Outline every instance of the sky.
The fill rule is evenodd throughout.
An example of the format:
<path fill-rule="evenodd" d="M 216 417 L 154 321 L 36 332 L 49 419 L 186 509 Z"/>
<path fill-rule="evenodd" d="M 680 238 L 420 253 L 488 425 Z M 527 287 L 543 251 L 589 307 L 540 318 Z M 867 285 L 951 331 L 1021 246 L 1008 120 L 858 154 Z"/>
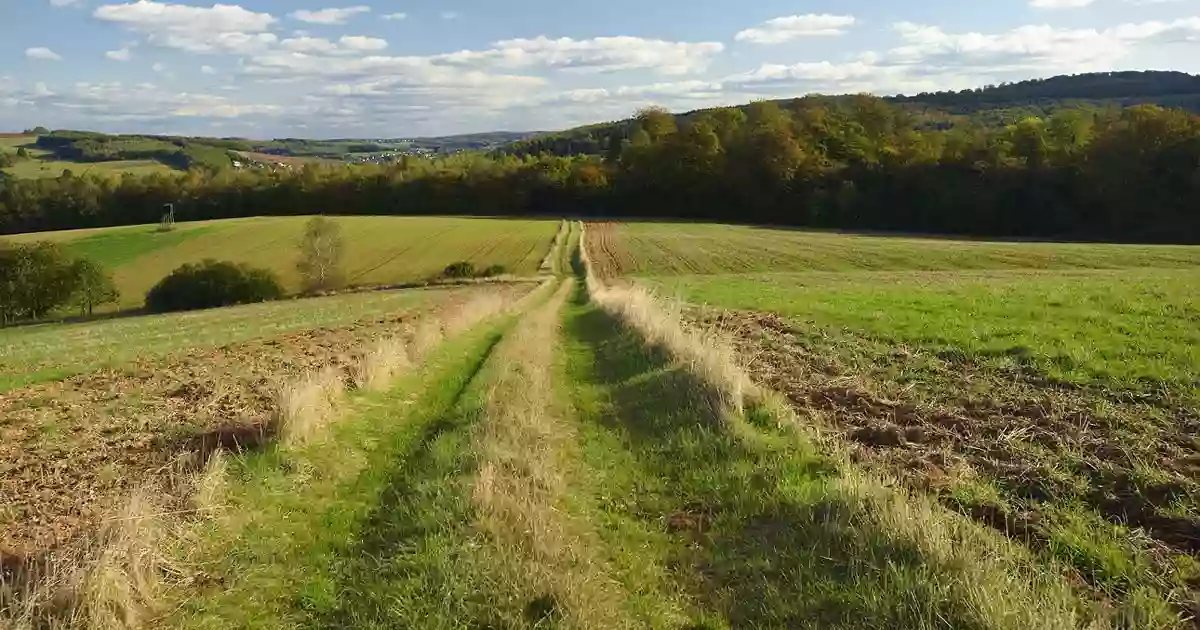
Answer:
<path fill-rule="evenodd" d="M 251 137 L 396 138 L 503 130 L 554 130 L 627 117 L 643 106 L 656 105 L 676 111 L 815 93 L 913 94 L 1079 72 L 1156 69 L 1200 73 L 1200 0 L 646 0 L 226 0 L 225 5 L 189 0 L 0 0 L 0 132 L 40 126 L 117 132 Z"/>

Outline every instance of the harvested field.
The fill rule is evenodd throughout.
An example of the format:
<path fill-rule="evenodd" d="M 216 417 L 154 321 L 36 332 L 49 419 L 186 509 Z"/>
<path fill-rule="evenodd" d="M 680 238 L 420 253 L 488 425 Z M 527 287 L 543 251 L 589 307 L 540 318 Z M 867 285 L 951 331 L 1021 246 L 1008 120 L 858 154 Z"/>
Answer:
<path fill-rule="evenodd" d="M 439 292 L 441 298 L 426 305 L 331 328 L 318 328 L 186 353 L 163 359 L 140 359 L 123 366 L 8 392 L 0 398 L 0 490 L 1 555 L 22 558 L 56 546 L 90 528 L 132 490 L 165 473 L 179 454 L 226 448 L 253 447 L 265 437 L 273 398 L 284 380 L 327 365 L 344 372 L 371 341 L 403 332 L 423 312 L 448 309 L 482 291 L 514 296 L 528 289 L 517 284 Z"/>
<path fill-rule="evenodd" d="M 416 306 L 426 300 L 437 300 L 451 288 L 360 293 L 291 301 L 283 301 L 193 312 L 119 318 L 71 324 L 48 324 L 0 329 L 0 391 L 115 366 L 134 360 L 151 361 L 177 353 L 184 353 L 314 328 L 343 326 L 365 319 L 375 319 Z"/>
<path fill-rule="evenodd" d="M 412 217 L 335 217 L 342 228 L 345 244 L 344 272 L 349 285 L 389 285 L 425 280 L 439 275 L 447 265 L 463 260 L 480 269 L 499 264 L 515 275 L 534 275 L 550 250 L 559 226 L 558 221 Z M 297 247 L 308 217 L 272 217 L 178 223 L 175 232 L 159 233 L 153 225 L 17 235 L 3 238 L 16 242 L 52 240 L 63 244 L 69 251 L 93 259 L 111 270 L 121 295 L 120 308 L 134 308 L 142 305 L 146 291 L 181 264 L 211 258 L 248 264 L 276 271 L 290 291 L 300 290 L 300 279 L 294 267 L 298 257 Z"/>
<path fill-rule="evenodd" d="M 660 275 L 637 279 L 664 295 L 686 301 L 692 324 L 731 337 L 755 381 L 783 394 L 804 421 L 823 428 L 863 467 L 889 476 L 1053 559 L 1075 567 L 1081 586 L 1139 621 L 1131 627 L 1175 627 L 1172 617 L 1200 617 L 1200 359 L 1200 306 L 1194 291 L 1200 276 L 1187 262 L 1198 249 L 1037 244 L 1012 247 L 1063 248 L 1052 259 L 1071 268 L 1058 270 L 1004 269 L 911 271 L 938 258 L 915 253 L 885 271 L 794 271 L 786 273 L 727 273 L 736 264 L 719 258 L 730 249 L 715 249 L 713 266 L 727 269 L 687 275 Z M 995 243 L 979 246 L 976 262 L 993 264 Z M 638 241 L 610 237 L 617 249 Z"/>
<path fill-rule="evenodd" d="M 875 235 L 858 235 L 740 226 L 682 223 L 593 223 L 588 227 L 597 273 L 645 276 L 763 272 L 816 271 L 848 272 L 863 271 L 1010 269 L 1077 269 L 1200 268 L 1200 248 L 1184 246 L 1119 245 L 1104 244 L 996 242 Z"/>

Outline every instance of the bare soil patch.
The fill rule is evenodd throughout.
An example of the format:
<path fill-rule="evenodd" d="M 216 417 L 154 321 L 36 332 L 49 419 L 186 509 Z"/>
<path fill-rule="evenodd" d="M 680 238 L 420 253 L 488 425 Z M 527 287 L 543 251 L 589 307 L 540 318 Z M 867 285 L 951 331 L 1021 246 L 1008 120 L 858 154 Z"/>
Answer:
<path fill-rule="evenodd" d="M 905 485 L 935 493 L 948 505 L 1035 547 L 1049 538 L 1057 506 L 1082 506 L 1113 522 L 1145 533 L 1145 545 L 1167 571 L 1190 586 L 1182 606 L 1198 612 L 1200 585 L 1193 568 L 1200 548 L 1200 412 L 1193 405 L 1168 403 L 1169 397 L 1150 397 L 1112 390 L 1054 385 L 1033 375 L 990 370 L 963 359 L 938 356 L 909 347 L 885 347 L 869 340 L 797 326 L 772 313 L 692 310 L 687 314 L 691 322 L 730 335 L 755 381 L 785 395 L 800 413 L 843 437 L 855 461 L 899 478 Z M 999 490 L 992 496 L 961 492 L 964 486 L 982 484 Z"/>
<path fill-rule="evenodd" d="M 288 378 L 329 365 L 345 373 L 363 347 L 373 340 L 405 332 L 422 314 L 453 307 L 474 293 L 458 290 L 424 307 L 339 328 L 321 328 L 129 365 L 0 394 L 0 558 L 26 558 L 56 547 L 93 527 L 131 491 L 168 477 L 183 458 L 195 466 L 217 447 L 236 450 L 257 448 L 270 437 L 267 429 L 277 388 Z M 497 287 L 485 290 L 520 292 L 519 287 Z"/>

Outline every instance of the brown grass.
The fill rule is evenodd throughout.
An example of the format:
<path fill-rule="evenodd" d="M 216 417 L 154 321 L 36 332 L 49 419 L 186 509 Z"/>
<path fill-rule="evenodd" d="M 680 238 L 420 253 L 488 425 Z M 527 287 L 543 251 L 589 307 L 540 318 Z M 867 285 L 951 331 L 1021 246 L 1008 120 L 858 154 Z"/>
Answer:
<path fill-rule="evenodd" d="M 477 509 L 477 526 L 487 538 L 485 549 L 507 583 L 503 592 L 512 599 L 496 606 L 503 611 L 521 611 L 531 602 L 541 602 L 544 608 L 537 614 L 561 618 L 567 628 L 612 628 L 629 626 L 621 620 L 624 595 L 619 584 L 610 577 L 597 550 L 604 546 L 587 524 L 571 518 L 560 506 L 565 497 L 574 455 L 574 437 L 569 426 L 551 408 L 553 355 L 558 336 L 559 314 L 574 284 L 565 281 L 551 299 L 524 318 L 496 351 L 499 373 L 488 395 L 486 418 L 477 431 L 474 448 L 481 463 L 472 493 Z M 511 620 L 520 627 L 547 622 L 525 616 Z"/>
<path fill-rule="evenodd" d="M 563 247 L 567 236 L 569 232 L 569 223 L 565 220 L 560 222 L 560 227 L 554 238 L 551 249 L 541 263 L 539 268 L 542 273 L 550 273 L 558 275 L 564 271 L 558 267 L 561 260 L 561 251 Z"/>
<path fill-rule="evenodd" d="M 930 575 L 934 585 L 998 628 L 1087 628 L 1094 630 L 1113 627 L 1103 613 L 1098 620 L 1083 616 L 1084 603 L 1073 594 L 1066 569 L 1054 561 L 1038 561 L 1027 551 L 993 531 L 945 509 L 927 496 L 900 489 L 894 480 L 861 470 L 848 458 L 845 443 L 800 419 L 783 397 L 754 384 L 736 360 L 732 341 L 709 330 L 687 329 L 676 310 L 660 306 L 652 294 L 636 287 L 606 285 L 592 270 L 585 237 L 580 240 L 580 255 L 585 267 L 588 292 L 596 304 L 639 335 L 650 345 L 662 348 L 691 371 L 708 392 L 726 403 L 721 412 L 733 432 L 749 432 L 745 422 L 737 419 L 745 404 L 752 404 L 771 415 L 780 425 L 793 427 L 802 435 L 818 443 L 837 471 L 829 486 L 830 500 L 853 508 L 828 514 L 827 528 L 832 532 L 852 530 L 863 531 L 856 570 L 875 573 L 892 561 L 897 544 L 906 545 L 939 571 Z M 900 592 L 876 594 L 880 597 L 896 597 Z"/>
<path fill-rule="evenodd" d="M 684 326 L 678 305 L 665 306 L 651 293 L 640 286 L 624 284 L 609 284 L 601 280 L 594 271 L 588 252 L 586 230 L 581 224 L 580 257 L 586 271 L 585 279 L 589 295 L 598 306 L 620 321 L 638 331 L 650 345 L 663 348 L 718 393 L 721 401 L 736 413 L 743 412 L 748 395 L 762 397 L 739 364 L 732 342 L 715 328 L 704 330 Z"/>
<path fill-rule="evenodd" d="M 147 627 L 161 613 L 173 590 L 187 583 L 189 571 L 175 562 L 166 549 L 190 543 L 188 519 L 209 518 L 220 513 L 228 462 L 223 450 L 215 446 L 202 453 L 184 453 L 153 477 L 156 482 L 132 493 L 121 509 L 102 521 L 95 532 L 33 559 L 0 556 L 0 628 L 18 630 L 49 628 L 127 629 Z M 444 338 L 461 333 L 483 320 L 506 311 L 521 301 L 509 293 L 488 292 L 419 319 L 408 338 L 391 337 L 372 343 L 348 366 L 345 361 L 310 371 L 278 388 L 266 434 L 277 438 L 284 447 L 300 446 L 316 439 L 335 417 L 344 398 L 346 378 L 365 389 L 382 389 L 432 351 Z M 201 456 L 208 456 L 199 473 L 194 471 Z"/>

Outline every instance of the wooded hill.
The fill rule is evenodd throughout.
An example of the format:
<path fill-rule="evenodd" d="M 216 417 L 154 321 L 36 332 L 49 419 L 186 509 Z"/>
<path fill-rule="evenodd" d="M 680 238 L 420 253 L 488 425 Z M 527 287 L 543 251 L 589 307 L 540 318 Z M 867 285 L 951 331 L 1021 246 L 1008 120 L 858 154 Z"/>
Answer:
<path fill-rule="evenodd" d="M 1118 109 L 1146 103 L 1200 113 L 1200 76 L 1171 71 L 1128 71 L 1067 75 L 971 89 L 882 98 L 886 102 L 901 106 L 913 116 L 914 124 L 924 129 L 973 128 L 994 128 L 1014 124 L 1027 117 L 1045 117 L 1063 109 L 1086 109 L 1097 110 Z M 633 128 L 632 119 L 584 126 L 513 143 L 499 150 L 505 154 L 526 155 L 545 153 L 556 155 L 603 155 L 619 148 L 620 143 L 629 139 Z M 835 105 L 851 96 L 810 96 L 774 101 L 782 107 L 793 108 L 819 104 Z M 678 114 L 680 123 L 686 123 L 695 117 L 716 109 L 706 109 Z"/>

